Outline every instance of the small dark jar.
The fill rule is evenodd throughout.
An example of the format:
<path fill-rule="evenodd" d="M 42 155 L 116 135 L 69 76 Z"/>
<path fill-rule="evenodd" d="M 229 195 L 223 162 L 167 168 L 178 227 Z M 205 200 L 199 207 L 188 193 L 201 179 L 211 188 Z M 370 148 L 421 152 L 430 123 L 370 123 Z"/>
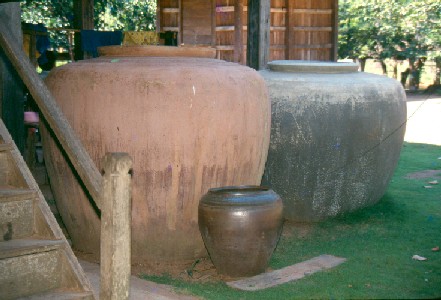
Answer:
<path fill-rule="evenodd" d="M 266 270 L 269 260 L 275 248 L 281 233 L 283 222 L 283 206 L 281 198 L 269 188 L 257 186 L 234 186 L 211 189 L 203 196 L 199 204 L 198 215 L 199 228 L 206 247 L 213 263 L 220 275 L 232 278 L 247 277 L 259 274 Z"/>

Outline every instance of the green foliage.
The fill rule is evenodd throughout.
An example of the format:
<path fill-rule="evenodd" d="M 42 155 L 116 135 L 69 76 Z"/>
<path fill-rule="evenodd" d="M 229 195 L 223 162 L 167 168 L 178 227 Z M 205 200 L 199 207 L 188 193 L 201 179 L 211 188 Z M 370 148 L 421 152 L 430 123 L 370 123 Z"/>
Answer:
<path fill-rule="evenodd" d="M 27 0 L 20 3 L 22 12 L 21 15 L 22 22 L 36 24 L 42 23 L 48 28 L 73 28 L 73 0 L 35 0 L 37 1 Z M 53 47 L 62 47 L 67 48 L 68 43 L 65 32 L 51 31 L 50 29 L 49 36 Z"/>
<path fill-rule="evenodd" d="M 121 0 L 117 1 L 105 0 L 95 2 L 95 28 L 102 30 L 111 30 L 116 29 L 128 31 L 150 31 L 155 29 L 156 15 L 156 0 Z"/>
<path fill-rule="evenodd" d="M 403 59 L 407 58 L 413 60 L 431 55 L 436 55 L 436 51 L 440 51 L 441 39 L 441 1 L 437 0 L 344 0 L 340 2 L 339 13 L 339 58 L 366 58 L 383 59 L 388 58 Z"/>
<path fill-rule="evenodd" d="M 146 31 L 155 29 L 156 19 L 156 0 L 94 0 L 94 19 L 95 29 L 100 30 L 117 30 Z M 72 29 L 74 20 L 73 5 L 73 0 L 27 0 L 21 2 L 22 16 L 22 21 L 35 24 L 42 23 L 49 28 L 65 28 Z M 53 31 L 49 30 L 53 47 L 63 47 L 67 48 L 67 37 L 65 32 Z"/>

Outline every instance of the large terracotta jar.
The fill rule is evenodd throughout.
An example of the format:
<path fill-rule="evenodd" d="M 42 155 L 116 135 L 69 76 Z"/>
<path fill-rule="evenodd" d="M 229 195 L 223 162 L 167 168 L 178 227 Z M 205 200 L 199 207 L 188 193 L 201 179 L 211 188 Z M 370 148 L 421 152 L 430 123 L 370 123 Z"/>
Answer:
<path fill-rule="evenodd" d="M 260 72 L 265 79 L 270 93 L 272 112 L 271 143 L 262 184 L 269 186 L 283 198 L 285 218 L 295 221 L 316 221 L 376 203 L 384 194 L 397 164 L 405 133 L 406 113 L 405 93 L 401 85 L 395 80 L 382 76 L 358 72 L 358 65 L 351 63 L 334 63 L 295 61 L 275 61 L 269 64 L 269 69 Z"/>
<path fill-rule="evenodd" d="M 125 57 L 121 54 L 68 64 L 54 70 L 48 77 L 46 82 L 68 120 L 96 164 L 101 168 L 100 161 L 106 152 L 128 152 L 134 161 L 132 183 L 132 262 L 168 262 L 188 260 L 207 255 L 198 228 L 198 204 L 200 199 L 210 188 L 232 185 L 259 185 L 263 172 L 269 144 L 270 124 L 270 105 L 265 84 L 259 73 L 247 67 L 214 59 L 185 57 L 173 57 L 167 47 L 168 57 Z M 100 224 L 98 214 L 90 203 L 86 192 L 52 138 L 45 134 L 43 138 L 48 171 L 59 210 L 76 250 L 99 255 Z M 175 55 L 180 55 L 181 48 L 176 48 Z"/>

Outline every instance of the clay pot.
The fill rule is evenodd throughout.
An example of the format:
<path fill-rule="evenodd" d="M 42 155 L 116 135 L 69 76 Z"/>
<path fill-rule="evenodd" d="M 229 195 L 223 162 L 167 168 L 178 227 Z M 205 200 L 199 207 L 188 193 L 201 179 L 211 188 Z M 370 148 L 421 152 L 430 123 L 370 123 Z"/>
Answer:
<path fill-rule="evenodd" d="M 270 69 L 259 72 L 265 78 L 270 94 L 272 110 L 271 143 L 262 184 L 269 186 L 280 195 L 284 202 L 286 218 L 295 221 L 316 221 L 361 208 L 376 203 L 384 194 L 397 164 L 405 133 L 406 113 L 405 93 L 400 83 L 395 80 L 382 76 L 359 72 L 357 63 L 334 63 L 295 61 L 274 61 L 269 64 Z"/>
<path fill-rule="evenodd" d="M 202 198 L 199 205 L 199 228 L 210 257 L 219 274 L 231 278 L 252 276 L 264 272 L 280 237 L 283 221 L 283 204 L 279 196 L 269 188 L 254 186 L 239 186 L 237 187 L 227 187 L 211 189 Z"/>
<path fill-rule="evenodd" d="M 66 117 L 95 163 L 100 168 L 101 158 L 108 152 L 127 152 L 133 158 L 132 199 L 132 262 L 172 262 L 193 260 L 207 254 L 198 229 L 198 206 L 200 198 L 212 187 L 229 185 L 260 184 L 269 145 L 270 121 L 270 106 L 265 83 L 258 73 L 250 68 L 214 59 L 183 57 L 117 57 L 107 56 L 65 65 L 53 70 L 45 81 Z M 90 203 L 88 196 L 52 137 L 45 133 L 43 137 L 48 172 L 58 208 L 76 249 L 99 256 L 100 222 L 97 213 Z"/>

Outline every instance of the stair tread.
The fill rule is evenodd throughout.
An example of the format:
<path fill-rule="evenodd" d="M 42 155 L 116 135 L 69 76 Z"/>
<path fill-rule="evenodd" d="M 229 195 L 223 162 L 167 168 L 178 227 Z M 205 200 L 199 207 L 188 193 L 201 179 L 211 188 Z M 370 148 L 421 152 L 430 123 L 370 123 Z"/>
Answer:
<path fill-rule="evenodd" d="M 79 291 L 74 291 L 62 289 L 58 289 L 56 290 L 48 291 L 43 293 L 35 294 L 30 296 L 19 298 L 20 299 L 25 299 L 40 300 L 38 299 L 45 300 L 60 300 L 81 299 L 94 299 L 92 291 L 87 291 L 83 292 Z"/>
<path fill-rule="evenodd" d="M 1 259 L 38 253 L 55 250 L 60 248 L 64 242 L 63 240 L 51 240 L 33 239 L 17 239 L 8 241 L 0 242 L 0 259 Z"/>
<path fill-rule="evenodd" d="M 36 192 L 30 189 L 19 188 L 15 188 L 11 186 L 7 185 L 0 185 L 0 202 L 4 202 L 15 201 L 26 200 L 36 196 Z"/>

